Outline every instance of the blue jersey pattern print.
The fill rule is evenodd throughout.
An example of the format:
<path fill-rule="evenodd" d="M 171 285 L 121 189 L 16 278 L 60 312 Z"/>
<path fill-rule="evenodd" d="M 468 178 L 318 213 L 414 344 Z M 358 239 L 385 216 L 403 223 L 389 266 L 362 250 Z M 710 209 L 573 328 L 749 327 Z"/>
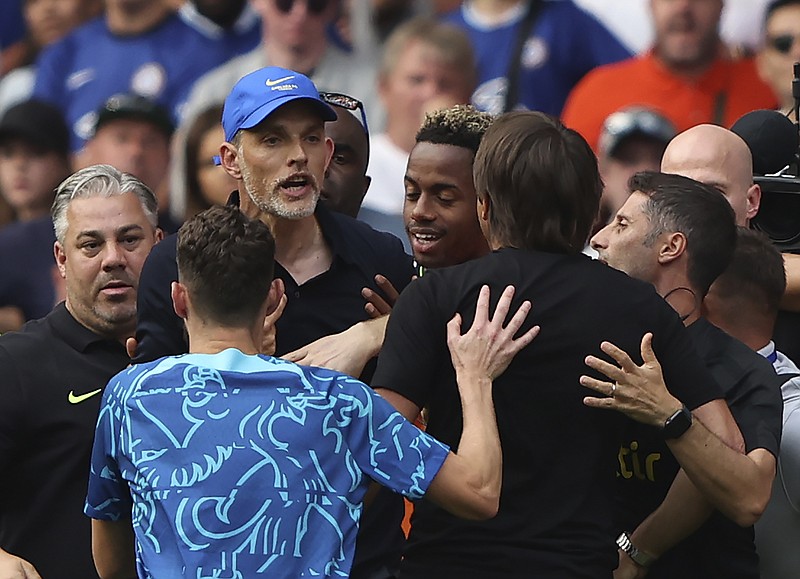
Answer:
<path fill-rule="evenodd" d="M 232 349 L 215 355 L 193 354 L 166 358 L 130 368 L 113 378 L 104 392 L 93 452 L 86 514 L 93 518 L 112 521 L 132 517 L 137 541 L 137 564 L 139 577 L 247 578 L 257 576 L 274 577 L 347 576 L 351 566 L 363 497 L 372 479 L 414 499 L 421 497 L 447 456 L 448 448 L 412 425 L 367 386 L 350 377 L 323 369 L 302 367 L 268 356 L 249 356 Z"/>

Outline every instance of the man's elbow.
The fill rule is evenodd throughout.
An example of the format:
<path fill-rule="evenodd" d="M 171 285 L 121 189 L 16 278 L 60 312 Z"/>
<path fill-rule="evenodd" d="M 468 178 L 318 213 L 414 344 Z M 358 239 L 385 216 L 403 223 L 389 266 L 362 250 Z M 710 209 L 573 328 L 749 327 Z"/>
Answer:
<path fill-rule="evenodd" d="M 493 518 L 498 514 L 499 508 L 499 493 L 481 493 L 475 495 L 465 507 L 460 515 L 463 519 L 478 521 L 487 520 Z"/>

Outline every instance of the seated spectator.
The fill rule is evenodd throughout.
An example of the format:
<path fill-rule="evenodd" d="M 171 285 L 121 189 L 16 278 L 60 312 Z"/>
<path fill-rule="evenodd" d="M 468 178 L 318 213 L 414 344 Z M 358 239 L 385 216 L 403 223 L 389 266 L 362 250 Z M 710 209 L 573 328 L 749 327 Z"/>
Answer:
<path fill-rule="evenodd" d="M 25 321 L 45 316 L 55 304 L 53 243 L 55 238 L 50 212 L 56 186 L 69 174 L 69 132 L 58 109 L 48 104 L 31 100 L 12 106 L 0 120 L 0 192 L 14 210 L 17 222 L 0 229 L 0 332 L 18 329 Z"/>
<path fill-rule="evenodd" d="M 403 178 L 409 153 L 415 144 L 415 136 L 424 119 L 428 104 L 433 100 L 446 106 L 467 102 L 475 85 L 475 66 L 473 52 L 466 34 L 453 25 L 417 18 L 397 28 L 386 43 L 379 75 L 379 93 L 387 114 L 386 130 L 370 138 L 370 162 L 367 173 L 372 177 L 372 183 L 363 203 L 363 210 L 358 217 L 377 229 L 390 232 L 405 240 L 405 234 L 402 220 L 403 200 Z"/>
<path fill-rule="evenodd" d="M 96 111 L 108 98 L 117 93 L 130 92 L 148 97 L 169 110 L 174 122 L 179 118 L 182 108 L 193 82 L 208 70 L 225 61 L 224 51 L 181 20 L 175 13 L 169 0 L 104 0 L 104 15 L 81 26 L 63 39 L 44 50 L 38 62 L 34 95 L 60 107 L 72 131 L 72 152 L 80 150 L 90 136 L 96 121 Z"/>
<path fill-rule="evenodd" d="M 655 39 L 652 49 L 646 54 L 615 64 L 600 67 L 588 74 L 572 91 L 564 108 L 563 119 L 566 125 L 580 132 L 596 151 L 603 121 L 612 112 L 628 105 L 642 105 L 655 108 L 672 122 L 679 132 L 701 123 L 710 123 L 729 126 L 744 113 L 761 108 L 772 108 L 777 104 L 775 96 L 759 77 L 753 59 L 731 59 L 725 54 L 718 30 L 723 0 L 687 0 L 680 2 L 669 0 L 652 0 L 650 5 L 655 29 Z"/>
<path fill-rule="evenodd" d="M 23 13 L 27 35 L 23 43 L 23 51 L 15 68 L 0 78 L 0 116 L 9 107 L 18 102 L 29 99 L 32 93 L 36 74 L 34 63 L 41 50 L 59 40 L 79 25 L 98 14 L 101 8 L 101 0 L 25 0 L 22 4 Z"/>
<path fill-rule="evenodd" d="M 188 128 L 185 147 L 186 169 L 186 211 L 185 215 L 187 219 L 214 205 L 224 205 L 231 193 L 237 186 L 236 181 L 215 163 L 214 159 L 219 153 L 220 146 L 225 140 L 221 123 L 222 113 L 222 106 L 213 106 L 199 114 Z"/>
<path fill-rule="evenodd" d="M 792 92 L 793 63 L 800 61 L 800 0 L 775 0 L 768 6 L 765 18 L 763 42 L 757 56 L 758 69 L 762 79 L 767 83 L 778 98 L 780 111 L 794 116 L 794 100 Z"/>
<path fill-rule="evenodd" d="M 128 94 L 119 94 L 111 97 L 95 115 L 96 121 L 93 132 L 77 162 L 79 168 L 96 164 L 108 164 L 121 171 L 135 176 L 157 194 L 159 205 L 159 226 L 168 233 L 176 231 L 179 224 L 172 220 L 169 213 L 169 193 L 165 185 L 170 161 L 170 143 L 173 127 L 169 114 L 165 109 L 143 96 Z"/>
<path fill-rule="evenodd" d="M 676 134 L 675 128 L 669 120 L 651 109 L 640 107 L 630 107 L 611 114 L 604 122 L 598 148 L 598 163 L 604 186 L 600 208 L 600 216 L 596 229 L 604 227 L 629 197 L 628 181 L 636 173 L 642 171 L 659 171 L 661 164 L 661 160 L 668 143 Z"/>
<path fill-rule="evenodd" d="M 569 0 L 555 2 L 540 0 L 533 2 L 522 0 L 465 0 L 459 10 L 445 17 L 446 21 L 456 24 L 467 32 L 476 52 L 479 84 L 472 97 L 473 104 L 480 109 L 496 114 L 505 111 L 520 109 L 538 110 L 554 115 L 560 114 L 568 94 L 575 84 L 587 73 L 598 66 L 621 60 L 630 56 L 630 52 L 599 22 Z"/>

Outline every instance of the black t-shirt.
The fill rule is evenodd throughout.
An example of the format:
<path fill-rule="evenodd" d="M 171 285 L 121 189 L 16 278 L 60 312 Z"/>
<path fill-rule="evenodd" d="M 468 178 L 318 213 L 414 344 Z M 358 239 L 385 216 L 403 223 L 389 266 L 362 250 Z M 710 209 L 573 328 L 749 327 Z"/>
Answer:
<path fill-rule="evenodd" d="M 465 577 L 610 578 L 617 559 L 612 520 L 616 456 L 625 419 L 622 414 L 585 407 L 582 399 L 593 392 L 579 385 L 579 376 L 590 371 L 583 361 L 588 354 L 602 355 L 599 346 L 607 339 L 637 357 L 644 332 L 654 332 L 654 347 L 664 369 L 666 380 L 675 395 L 694 408 L 721 395 L 693 349 L 675 312 L 647 285 L 582 255 L 570 256 L 505 249 L 459 266 L 429 272 L 404 291 L 393 312 L 372 385 L 396 391 L 419 406 L 429 406 L 428 432 L 457 450 L 462 427 L 460 401 L 446 341 L 446 324 L 457 311 L 463 316 L 463 332 L 471 325 L 480 285 L 491 285 L 493 308 L 506 284 L 515 285 L 514 309 L 526 298 L 534 304 L 526 326 L 540 324 L 541 333 L 532 344 L 520 352 L 494 386 L 494 400 L 503 450 L 504 476 L 498 516 L 485 522 L 464 522 L 425 500 L 416 506 L 402 577 Z"/>
<path fill-rule="evenodd" d="M 288 300 L 285 310 L 276 325 L 276 355 L 285 354 L 325 336 L 341 332 L 356 323 L 367 319 L 361 290 L 366 286 L 378 291 L 373 277 L 380 272 L 400 291 L 409 283 L 413 272 L 411 258 L 404 251 L 400 240 L 389 234 L 376 231 L 364 223 L 347 216 L 333 212 L 318 203 L 315 214 L 325 239 L 333 253 L 333 261 L 329 270 L 299 286 L 281 264 L 275 263 L 275 276 L 283 280 Z M 137 363 L 150 361 L 163 356 L 185 353 L 189 348 L 182 320 L 174 313 L 170 292 L 171 282 L 177 280 L 176 246 L 177 236 L 171 235 L 155 246 L 144 265 L 138 290 Z M 352 577 L 367 577 L 381 567 L 393 567 L 397 565 L 405 538 L 400 524 L 404 513 L 402 498 L 387 489 L 382 489 L 365 510 L 361 520 Z M 371 380 L 376 361 L 372 360 L 366 367 L 360 378 L 367 383 Z"/>
<path fill-rule="evenodd" d="M 700 319 L 691 325 L 688 329 L 699 354 L 722 389 L 727 402 L 744 438 L 747 453 L 758 448 L 766 449 L 777 457 L 782 427 L 782 401 L 780 388 L 783 380 L 777 376 L 771 364 L 763 357 L 704 319 Z M 759 575 L 758 558 L 754 544 L 753 527 L 742 528 L 716 511 L 700 529 L 659 559 L 648 574 L 651 578 L 712 579 L 757 579 Z M 640 504 L 638 500 L 632 500 L 630 491 L 625 494 L 624 502 Z M 664 453 L 669 454 L 664 441 L 659 440 Z M 657 476 L 663 475 L 666 483 L 667 471 L 657 471 Z M 658 490 L 663 493 L 657 503 L 663 499 L 667 488 Z"/>
<path fill-rule="evenodd" d="M 100 338 L 75 320 L 62 303 L 43 319 L 30 322 L 19 331 L 0 336 L 0 487 L 0 547 L 31 562 L 44 578 L 84 579 L 97 576 L 91 555 L 90 520 L 83 513 L 86 494 L 92 444 L 102 391 L 108 380 L 127 366 L 129 360 L 122 343 Z"/>

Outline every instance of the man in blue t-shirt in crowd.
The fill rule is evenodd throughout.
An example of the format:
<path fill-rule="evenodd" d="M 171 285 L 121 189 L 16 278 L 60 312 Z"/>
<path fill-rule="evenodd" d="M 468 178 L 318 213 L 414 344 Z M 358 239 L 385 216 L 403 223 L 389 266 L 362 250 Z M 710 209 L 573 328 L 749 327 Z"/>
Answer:
<path fill-rule="evenodd" d="M 187 222 L 179 231 L 177 253 L 179 280 L 171 285 L 175 311 L 186 321 L 191 353 L 133 366 L 112 379 L 103 397 L 93 453 L 86 512 L 93 520 L 93 554 L 101 577 L 133 572 L 133 532 L 136 540 L 136 566 L 139 577 L 228 576 L 250 577 L 266 572 L 272 577 L 349 575 L 364 496 L 373 480 L 414 500 L 426 496 L 447 510 L 463 518 L 486 519 L 497 513 L 502 475 L 502 457 L 492 401 L 492 381 L 537 334 L 538 326 L 513 339 L 531 308 L 525 301 L 504 329 L 514 288 L 505 290 L 490 321 L 488 287 L 482 291 L 472 328 L 462 337 L 458 314 L 448 325 L 448 342 L 461 396 L 464 427 L 457 454 L 410 423 L 366 385 L 353 378 L 321 368 L 305 367 L 260 354 L 266 319 L 279 302 L 280 284 L 273 282 L 274 240 L 266 223 L 248 218 L 236 207 L 213 207 Z"/>

